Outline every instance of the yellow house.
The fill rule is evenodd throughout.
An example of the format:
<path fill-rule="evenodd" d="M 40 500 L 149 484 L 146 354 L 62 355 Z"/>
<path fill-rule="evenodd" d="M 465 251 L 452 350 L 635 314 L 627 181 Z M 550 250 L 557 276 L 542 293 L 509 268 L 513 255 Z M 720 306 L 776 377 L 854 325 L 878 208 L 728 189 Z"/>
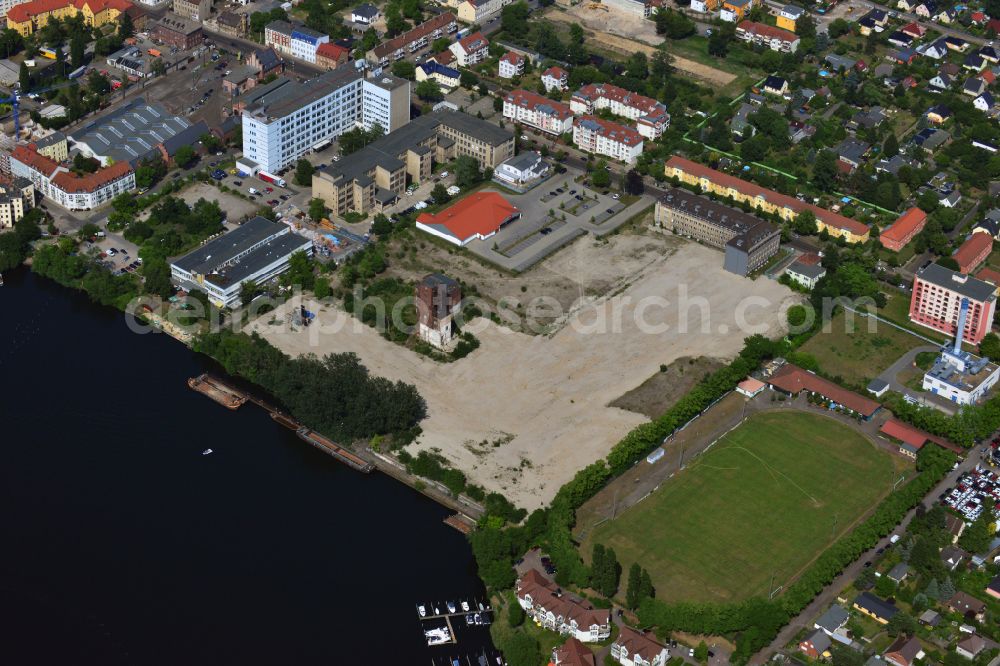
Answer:
<path fill-rule="evenodd" d="M 797 22 L 804 14 L 806 10 L 793 5 L 785 5 L 779 12 L 776 18 L 777 27 L 794 32 L 796 31 L 796 26 Z"/>
<path fill-rule="evenodd" d="M 748 205 L 753 208 L 776 216 L 785 221 L 793 220 L 802 212 L 809 210 L 816 216 L 817 232 L 826 231 L 833 238 L 843 238 L 849 244 L 868 242 L 870 230 L 867 225 L 847 217 L 738 178 L 675 155 L 668 160 L 665 166 L 665 175 L 669 178 L 678 178 L 681 182 L 697 186 L 702 190 Z"/>
<path fill-rule="evenodd" d="M 23 37 L 27 37 L 45 26 L 49 20 L 56 18 L 61 20 L 82 15 L 86 24 L 93 27 L 98 27 L 118 20 L 119 16 L 134 6 L 127 0 L 33 0 L 13 7 L 7 12 L 7 27 L 16 31 Z"/>
<path fill-rule="evenodd" d="M 37 152 L 51 159 L 56 162 L 65 162 L 68 158 L 68 148 L 67 137 L 62 132 L 54 131 L 34 141 Z"/>

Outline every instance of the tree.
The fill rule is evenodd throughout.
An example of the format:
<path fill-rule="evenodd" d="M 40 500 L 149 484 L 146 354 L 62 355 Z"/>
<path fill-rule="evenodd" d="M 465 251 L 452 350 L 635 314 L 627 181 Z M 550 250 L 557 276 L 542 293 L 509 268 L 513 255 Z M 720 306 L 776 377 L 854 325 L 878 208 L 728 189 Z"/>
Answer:
<path fill-rule="evenodd" d="M 29 92 L 31 88 L 31 76 L 27 65 L 22 61 L 19 68 L 19 87 L 22 94 Z"/>
<path fill-rule="evenodd" d="M 314 221 L 318 221 L 326 217 L 327 213 L 327 209 L 324 200 L 320 198 L 313 198 L 309 200 L 308 211 L 309 217 Z"/>
<path fill-rule="evenodd" d="M 504 644 L 499 646 L 509 666 L 536 666 L 540 663 L 542 658 L 537 640 L 522 631 L 514 633 Z"/>
<path fill-rule="evenodd" d="M 414 89 L 415 94 L 421 99 L 427 101 L 438 101 L 443 100 L 444 96 L 438 84 L 432 79 L 426 79 L 418 83 Z"/>
<path fill-rule="evenodd" d="M 986 553 L 994 535 L 994 530 L 991 522 L 992 512 L 988 510 L 983 510 L 977 518 L 963 532 L 959 540 L 959 545 L 965 550 L 971 553 L 976 554 Z"/>
<path fill-rule="evenodd" d="M 387 216 L 382 213 L 378 213 L 374 218 L 371 227 L 371 232 L 381 237 L 384 237 L 391 233 L 393 227 L 391 222 Z"/>
<path fill-rule="evenodd" d="M 986 334 L 981 341 L 979 349 L 981 355 L 986 357 L 995 362 L 1000 361 L 1000 337 L 991 332 Z"/>
<path fill-rule="evenodd" d="M 529 33 L 528 19 L 530 15 L 531 11 L 525 2 L 516 2 L 503 8 L 501 15 L 501 24 L 505 33 L 509 35 L 525 35 Z"/>
<path fill-rule="evenodd" d="M 517 601 L 510 603 L 508 614 L 508 622 L 511 627 L 517 627 L 524 623 L 525 616 L 525 612 Z"/>
<path fill-rule="evenodd" d="M 757 162 L 761 160 L 766 156 L 771 143 L 770 138 L 762 133 L 759 133 L 743 142 L 740 146 L 740 155 L 746 161 L 753 162 Z"/>
<path fill-rule="evenodd" d="M 177 166 L 181 168 L 186 168 L 195 160 L 196 154 L 193 148 L 188 145 L 184 145 L 178 148 L 174 156 L 174 161 Z"/>
<path fill-rule="evenodd" d="M 630 169 L 626 174 L 624 188 L 626 193 L 630 195 L 640 195 L 644 191 L 644 187 L 642 175 L 634 169 Z"/>
<path fill-rule="evenodd" d="M 630 567 L 626 591 L 626 606 L 631 610 L 635 610 L 639 604 L 639 589 L 641 582 L 641 569 L 638 563 L 633 563 Z"/>
<path fill-rule="evenodd" d="M 399 60 L 392 64 L 392 72 L 395 76 L 411 80 L 415 80 L 415 64 L 406 60 Z"/>
<path fill-rule="evenodd" d="M 313 289 L 314 295 L 317 299 L 323 299 L 328 298 L 331 294 L 331 289 L 329 280 L 322 278 L 316 278 Z"/>
<path fill-rule="evenodd" d="M 735 28 L 730 24 L 714 28 L 713 33 L 709 38 L 708 47 L 708 53 L 713 56 L 723 58 L 728 54 L 729 44 L 735 37 Z"/>
<path fill-rule="evenodd" d="M 796 215 L 791 224 L 793 230 L 797 233 L 805 235 L 812 235 L 817 233 L 817 219 L 813 210 L 805 209 Z"/>
<path fill-rule="evenodd" d="M 454 171 L 457 185 L 461 188 L 465 189 L 474 185 L 480 182 L 481 176 L 479 162 L 473 157 L 468 155 L 464 155 L 457 158 L 455 161 Z"/>
<path fill-rule="evenodd" d="M 85 49 L 85 43 L 83 37 L 80 33 L 75 33 L 71 39 L 70 44 L 70 62 L 71 66 L 74 70 L 78 68 L 83 64 Z"/>
<path fill-rule="evenodd" d="M 899 148 L 898 141 L 894 133 L 890 131 L 890 132 L 883 145 L 883 153 L 886 158 L 890 158 L 896 156 L 899 152 Z"/>
<path fill-rule="evenodd" d="M 849 23 L 844 18 L 836 18 L 829 25 L 827 31 L 829 38 L 834 40 L 850 32 L 851 28 Z"/>
<path fill-rule="evenodd" d="M 432 52 L 436 53 L 440 53 L 448 49 L 450 45 L 451 41 L 448 37 L 439 37 L 432 42 L 431 48 Z"/>
<path fill-rule="evenodd" d="M 460 86 L 470 90 L 479 84 L 479 77 L 474 73 L 468 70 L 462 70 L 460 76 Z"/>
<path fill-rule="evenodd" d="M 948 269 L 954 271 L 958 272 L 960 270 L 960 266 L 957 260 L 950 256 L 946 256 L 944 257 L 940 257 L 936 259 L 935 263 Z"/>
<path fill-rule="evenodd" d="M 806 12 L 796 21 L 795 30 L 796 34 L 802 39 L 813 39 L 817 37 L 816 22 L 810 13 Z"/>
<path fill-rule="evenodd" d="M 260 291 L 256 282 L 252 280 L 248 280 L 242 284 L 240 290 L 240 301 L 242 305 L 248 305 L 256 296 Z"/>
<path fill-rule="evenodd" d="M 134 34 L 134 24 L 131 15 L 127 12 L 122 12 L 119 17 L 118 28 L 117 32 L 119 37 L 123 40 L 133 36 Z M 261 32 L 264 31 L 262 27 Z"/>
<path fill-rule="evenodd" d="M 607 188 L 610 184 L 610 174 L 607 168 L 596 168 L 591 175 L 591 181 L 594 187 L 601 188 Z"/>
<path fill-rule="evenodd" d="M 145 285 L 145 290 L 162 298 L 168 298 L 173 295 L 174 290 L 171 280 L 170 268 L 165 260 L 156 258 L 144 262 L 142 269 Z"/>
<path fill-rule="evenodd" d="M 817 154 L 813 167 L 813 175 L 812 182 L 815 187 L 823 192 L 831 192 L 835 189 L 838 171 L 836 165 L 837 157 L 832 151 L 824 150 Z"/>
<path fill-rule="evenodd" d="M 315 168 L 306 158 L 302 158 L 297 161 L 294 180 L 297 185 L 304 187 L 311 186 L 313 174 L 315 173 Z"/>
<path fill-rule="evenodd" d="M 694 658 L 701 663 L 705 663 L 708 658 L 708 647 L 704 640 L 701 640 L 694 650 Z"/>
<path fill-rule="evenodd" d="M 446 186 L 439 181 L 432 190 L 431 194 L 436 204 L 441 204 L 446 203 L 450 200 L 450 196 L 447 192 Z"/>
<path fill-rule="evenodd" d="M 891 618 L 886 626 L 887 633 L 894 637 L 900 634 L 911 634 L 915 633 L 918 627 L 916 620 L 912 616 L 905 612 L 899 611 Z"/>

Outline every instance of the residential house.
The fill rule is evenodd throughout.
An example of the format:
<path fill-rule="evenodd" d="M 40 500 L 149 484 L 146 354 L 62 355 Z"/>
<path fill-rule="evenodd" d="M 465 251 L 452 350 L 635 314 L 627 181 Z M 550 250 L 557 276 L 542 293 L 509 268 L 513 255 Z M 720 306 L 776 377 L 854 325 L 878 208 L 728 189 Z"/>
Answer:
<path fill-rule="evenodd" d="M 944 41 L 948 49 L 956 52 L 963 53 L 970 47 L 970 43 L 960 37 L 949 35 L 944 38 Z"/>
<path fill-rule="evenodd" d="M 966 527 L 965 521 L 960 517 L 950 514 L 946 514 L 945 519 L 945 530 L 950 535 L 952 544 L 957 544 L 958 540 Z M 978 279 L 988 280 L 988 278 L 983 276 L 981 272 Z"/>
<path fill-rule="evenodd" d="M 927 57 L 937 60 L 943 59 L 947 55 L 949 48 L 944 39 L 939 39 L 932 43 L 922 47 L 918 47 L 917 51 Z"/>
<path fill-rule="evenodd" d="M 993 109 L 995 102 L 991 93 L 987 91 L 981 94 L 973 100 L 973 105 L 978 111 L 987 112 Z"/>
<path fill-rule="evenodd" d="M 853 604 L 854 609 L 882 624 L 887 624 L 898 612 L 897 607 L 893 604 L 883 600 L 869 592 L 862 592 L 855 600 Z"/>
<path fill-rule="evenodd" d="M 863 111 L 858 111 L 852 118 L 849 124 L 855 128 L 874 129 L 883 123 L 886 118 L 884 111 L 881 106 L 875 106 Z"/>
<path fill-rule="evenodd" d="M 789 90 L 789 86 L 786 79 L 773 75 L 769 75 L 765 80 L 763 87 L 763 91 L 766 93 L 778 96 L 783 96 L 787 94 Z"/>
<path fill-rule="evenodd" d="M 927 31 L 927 29 L 918 23 L 912 22 L 900 28 L 901 32 L 915 39 L 919 39 L 924 37 Z"/>
<path fill-rule="evenodd" d="M 950 25 L 957 17 L 957 13 L 951 6 L 940 10 L 930 18 L 936 22 L 946 25 Z"/>
<path fill-rule="evenodd" d="M 919 167 L 919 162 L 901 153 L 887 159 L 881 159 L 875 166 L 876 171 L 890 173 L 894 175 L 898 175 L 902 167 L 906 166 L 912 169 Z"/>
<path fill-rule="evenodd" d="M 944 105 L 934 105 L 925 113 L 925 117 L 931 122 L 937 124 L 942 124 L 951 118 L 952 112 L 950 108 Z"/>
<path fill-rule="evenodd" d="M 449 12 L 444 12 L 432 17 L 402 34 L 381 43 L 369 50 L 365 56 L 368 62 L 376 66 L 386 66 L 426 47 L 439 37 L 444 37 L 457 31 L 458 25 L 455 15 Z M 439 60 L 439 64 L 450 64 Z"/>
<path fill-rule="evenodd" d="M 926 224 L 927 218 L 926 213 L 917 207 L 912 207 L 904 213 L 889 227 L 883 230 L 879 237 L 880 242 L 885 248 L 898 253 L 921 232 Z"/>
<path fill-rule="evenodd" d="M 990 234 L 974 233 L 951 255 L 959 265 L 959 271 L 964 274 L 970 274 L 987 259 L 992 250 L 993 238 Z"/>
<path fill-rule="evenodd" d="M 818 264 L 807 264 L 799 261 L 795 261 L 785 269 L 785 274 L 794 282 L 808 289 L 813 289 L 818 281 L 827 274 L 825 268 Z"/>
<path fill-rule="evenodd" d="M 558 90 L 562 91 L 568 89 L 568 74 L 562 67 L 554 66 L 545 70 L 542 74 L 541 81 L 547 93 L 553 90 Z"/>
<path fill-rule="evenodd" d="M 846 635 L 846 626 L 850 617 L 849 612 L 844 608 L 838 604 L 834 604 L 821 616 L 815 621 L 814 628 L 822 631 L 832 638 L 841 642 L 851 643 L 851 638 Z"/>
<path fill-rule="evenodd" d="M 664 104 L 652 98 L 609 84 L 588 84 L 577 91 L 571 96 L 570 107 L 575 114 L 592 114 L 602 109 L 609 109 L 614 115 L 636 120 L 636 128 L 640 135 L 646 138 L 654 139 L 660 136 L 669 124 L 670 116 Z"/>
<path fill-rule="evenodd" d="M 982 651 L 986 648 L 986 641 L 977 634 L 974 634 L 956 644 L 955 650 L 957 654 L 969 660 L 973 660 L 977 658 Z"/>
<path fill-rule="evenodd" d="M 795 5 L 786 5 L 780 9 L 776 18 L 777 27 L 792 32 L 796 32 L 797 23 L 805 13 L 805 10 Z"/>
<path fill-rule="evenodd" d="M 950 89 L 954 85 L 955 79 L 951 76 L 942 72 L 941 71 L 928 81 L 928 86 L 938 92 Z"/>
<path fill-rule="evenodd" d="M 976 75 L 968 78 L 963 86 L 962 93 L 974 97 L 981 95 L 986 89 L 986 84 L 984 80 Z"/>
<path fill-rule="evenodd" d="M 899 64 L 904 64 L 908 65 L 913 63 L 918 54 L 914 49 L 906 48 L 901 48 L 890 53 L 888 57 L 891 60 Z"/>
<path fill-rule="evenodd" d="M 933 0 L 921 0 L 912 6 L 911 12 L 922 18 L 930 18 L 938 13 L 938 4 Z"/>
<path fill-rule="evenodd" d="M 963 591 L 958 591 L 945 603 L 949 611 L 961 615 L 967 620 L 971 621 L 982 622 L 985 616 L 986 606 L 985 602 L 978 599 Z"/>
<path fill-rule="evenodd" d="M 282 73 L 284 69 L 284 63 L 274 48 L 267 47 L 258 49 L 251 51 L 247 58 L 247 64 L 256 68 L 259 82 L 272 74 L 278 75 Z"/>
<path fill-rule="evenodd" d="M 553 649 L 551 662 L 551 666 L 597 666 L 595 655 L 581 642 L 575 638 L 570 637 L 564 644 Z"/>
<path fill-rule="evenodd" d="M 610 653 L 612 658 L 623 666 L 664 666 L 669 658 L 669 652 L 667 648 L 652 638 L 651 633 L 638 631 L 624 624 L 619 635 L 612 644 Z"/>
<path fill-rule="evenodd" d="M 756 129 L 749 121 L 749 116 L 755 112 L 756 108 L 747 103 L 742 103 L 731 121 L 730 126 L 731 132 L 739 137 L 741 140 L 752 137 L 755 133 Z"/>
<path fill-rule="evenodd" d="M 919 616 L 918 621 L 920 624 L 931 627 L 937 627 L 941 622 L 941 614 L 932 609 L 927 609 Z"/>
<path fill-rule="evenodd" d="M 928 153 L 933 153 L 951 137 L 947 131 L 935 128 L 924 128 L 915 135 L 912 140 L 913 145 L 921 148 Z"/>
<path fill-rule="evenodd" d="M 611 633 L 611 620 L 610 611 L 606 609 L 596 609 L 588 602 L 565 592 L 549 581 L 536 570 L 530 569 L 516 581 L 516 594 L 518 602 L 530 617 L 544 628 L 569 635 L 583 642 L 599 642 L 609 637 Z"/>
<path fill-rule="evenodd" d="M 890 571 L 885 574 L 887 578 L 891 580 L 898 585 L 900 584 L 908 577 L 910 569 L 909 565 L 904 562 L 899 562 Z"/>
<path fill-rule="evenodd" d="M 940 551 L 940 558 L 942 562 L 949 571 L 954 571 L 967 556 L 967 553 L 963 550 L 955 546 L 947 546 Z"/>
<path fill-rule="evenodd" d="M 837 154 L 840 161 L 850 166 L 852 169 L 860 167 L 871 148 L 870 144 L 864 142 L 852 137 L 845 138 L 834 150 Z"/>
<path fill-rule="evenodd" d="M 523 75 L 526 61 L 526 57 L 513 51 L 509 51 L 499 58 L 498 69 L 498 73 L 499 77 L 509 79 Z"/>
<path fill-rule="evenodd" d="M 333 43 L 326 42 L 320 44 L 317 48 L 315 56 L 316 64 L 325 69 L 335 69 L 340 66 L 347 64 L 350 58 L 350 50 L 342 45 Z"/>
<path fill-rule="evenodd" d="M 1000 576 L 995 576 L 990 582 L 987 586 L 985 592 L 990 596 L 996 599 L 1000 599 Z"/>
<path fill-rule="evenodd" d="M 513 0 L 460 0 L 457 5 L 458 9 L 458 18 L 463 21 L 470 24 L 484 25 L 493 17 L 498 15 L 506 5 L 510 5 Z"/>
<path fill-rule="evenodd" d="M 891 33 L 887 39 L 888 43 L 901 48 L 906 48 L 912 45 L 916 38 L 902 31 L 896 31 Z"/>
<path fill-rule="evenodd" d="M 993 64 L 1000 63 L 1000 53 L 993 45 L 984 45 L 978 52 L 984 59 Z"/>
<path fill-rule="evenodd" d="M 810 634 L 799 643 L 799 650 L 811 659 L 816 660 L 823 659 L 831 656 L 830 648 L 832 643 L 830 636 L 821 630 L 817 629 Z"/>
<path fill-rule="evenodd" d="M 1000 19 L 990 19 L 986 25 L 986 31 L 987 35 L 996 35 L 1000 34 Z"/>
<path fill-rule="evenodd" d="M 980 53 L 972 53 L 968 55 L 963 63 L 963 68 L 976 72 L 982 72 L 987 66 L 988 62 Z"/>
<path fill-rule="evenodd" d="M 476 32 L 461 39 L 453 43 L 449 46 L 449 50 L 454 54 L 459 65 L 463 67 L 468 67 L 483 61 L 488 57 L 489 41 L 485 38 L 481 32 Z"/>
<path fill-rule="evenodd" d="M 776 27 L 761 23 L 746 20 L 739 23 L 735 33 L 737 38 L 750 44 L 767 46 L 770 50 L 786 53 L 795 53 L 800 43 L 799 37 L 793 32 Z"/>
<path fill-rule="evenodd" d="M 830 53 L 825 56 L 824 60 L 830 67 L 833 71 L 837 72 L 848 71 L 854 68 L 857 63 L 856 59 L 851 58 L 834 53 Z"/>
<path fill-rule="evenodd" d="M 379 9 L 375 6 L 369 3 L 364 3 L 354 8 L 351 13 L 351 22 L 365 26 L 369 26 L 376 22 L 381 16 Z"/>
<path fill-rule="evenodd" d="M 426 61 L 416 68 L 416 81 L 419 82 L 429 79 L 434 80 L 442 91 L 447 92 L 457 88 L 460 84 L 460 78 L 461 74 L 458 70 L 445 66 L 434 61 Z"/>
<path fill-rule="evenodd" d="M 924 658 L 925 653 L 918 639 L 914 636 L 907 637 L 901 634 L 883 654 L 884 661 L 895 666 L 912 666 L 915 661 Z"/>
<path fill-rule="evenodd" d="M 221 12 L 217 17 L 216 22 L 219 32 L 230 37 L 245 37 L 249 28 L 249 20 L 246 14 L 226 10 Z"/>
<path fill-rule="evenodd" d="M 763 5 L 762 0 L 723 0 L 722 7 L 719 17 L 721 20 L 733 23 L 737 23 L 743 20 L 750 12 L 753 8 Z"/>
<path fill-rule="evenodd" d="M 573 124 L 573 144 L 583 151 L 606 156 L 619 160 L 627 164 L 634 164 L 643 149 L 643 138 L 640 133 L 626 126 L 591 115 L 584 115 L 576 118 Z"/>
<path fill-rule="evenodd" d="M 511 185 L 520 186 L 538 180 L 548 174 L 549 166 L 538 151 L 525 151 L 500 164 L 494 171 L 494 177 Z"/>

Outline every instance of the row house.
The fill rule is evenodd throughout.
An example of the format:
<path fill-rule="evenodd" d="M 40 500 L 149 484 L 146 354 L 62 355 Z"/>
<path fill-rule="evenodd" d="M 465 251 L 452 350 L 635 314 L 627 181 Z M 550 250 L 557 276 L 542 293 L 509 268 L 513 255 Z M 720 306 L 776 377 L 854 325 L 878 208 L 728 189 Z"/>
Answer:
<path fill-rule="evenodd" d="M 559 135 L 572 131 L 573 127 L 573 114 L 569 106 L 563 104 L 526 90 L 518 89 L 507 94 L 504 99 L 503 116 L 515 122 L 531 126 L 551 134 Z"/>
<path fill-rule="evenodd" d="M 665 105 L 651 98 L 608 84 L 589 84 L 574 93 L 571 99 L 570 106 L 574 114 L 594 114 L 597 110 L 608 109 L 615 115 L 636 121 L 639 134 L 644 137 L 652 139 L 658 138 L 670 124 L 670 116 Z"/>
<path fill-rule="evenodd" d="M 401 59 L 409 53 L 413 53 L 425 47 L 438 38 L 454 33 L 458 28 L 455 14 L 446 12 L 431 18 L 401 35 L 377 45 L 366 53 L 366 58 L 369 63 L 379 66 L 383 66 Z"/>
<path fill-rule="evenodd" d="M 609 609 L 596 609 L 588 602 L 560 591 L 555 585 L 543 577 L 537 570 L 531 569 L 519 578 L 516 585 L 516 592 L 518 603 L 533 620 L 544 628 L 570 636 L 584 643 L 594 643 L 607 639 L 611 633 L 611 617 Z"/>
<path fill-rule="evenodd" d="M 622 666 L 664 666 L 669 658 L 669 650 L 663 645 L 656 641 L 646 632 L 641 632 L 627 626 L 623 625 L 619 635 L 611 645 L 611 657 Z"/>
<path fill-rule="evenodd" d="M 638 132 L 626 126 L 591 115 L 577 117 L 573 126 L 573 142 L 580 150 L 617 159 L 627 164 L 634 164 L 643 149 L 643 138 Z"/>

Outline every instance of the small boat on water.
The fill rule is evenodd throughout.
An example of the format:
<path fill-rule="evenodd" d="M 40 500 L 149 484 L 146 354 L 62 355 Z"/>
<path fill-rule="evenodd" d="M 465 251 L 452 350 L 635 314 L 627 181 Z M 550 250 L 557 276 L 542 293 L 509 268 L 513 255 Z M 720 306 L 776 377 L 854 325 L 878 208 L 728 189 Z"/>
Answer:
<path fill-rule="evenodd" d="M 213 449 L 209 448 L 206 448 L 202 453 L 203 456 L 209 455 L 213 453 Z"/>
<path fill-rule="evenodd" d="M 456 608 L 455 604 L 451 601 L 447 601 L 446 604 L 449 613 L 454 613 L 456 612 Z"/>
<path fill-rule="evenodd" d="M 449 630 L 445 627 L 441 627 L 424 631 L 428 646 L 440 645 L 451 641 L 451 636 Z"/>

